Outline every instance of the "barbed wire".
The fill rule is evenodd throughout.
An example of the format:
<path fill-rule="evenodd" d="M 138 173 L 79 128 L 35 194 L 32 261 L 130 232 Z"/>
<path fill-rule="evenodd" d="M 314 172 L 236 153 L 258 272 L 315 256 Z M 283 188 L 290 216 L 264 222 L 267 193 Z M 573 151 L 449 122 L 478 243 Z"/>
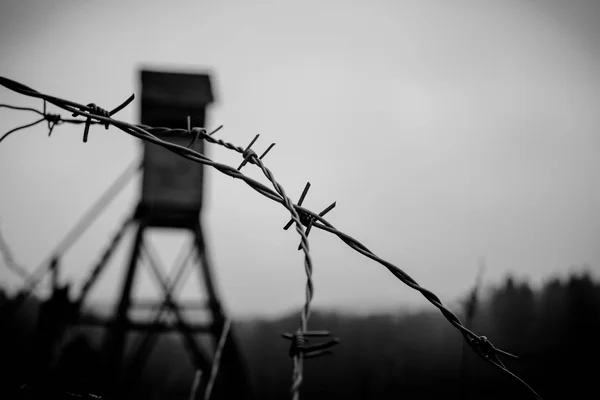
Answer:
<path fill-rule="evenodd" d="M 12 80 L 0 76 L 0 85 L 23 95 L 41 99 L 69 112 L 74 116 L 83 116 L 86 120 L 68 120 L 54 114 L 46 114 L 34 109 L 26 109 L 43 115 L 43 118 L 35 123 L 51 119 L 55 125 L 64 122 L 85 123 L 83 142 L 88 140 L 90 125 L 101 124 L 107 128 L 111 125 L 135 137 L 160 146 L 188 159 L 214 168 L 224 174 L 240 180 L 265 197 L 282 205 L 290 212 L 292 223 L 301 239 L 299 249 L 303 251 L 306 276 L 305 305 L 302 309 L 300 328 L 293 334 L 284 334 L 284 338 L 291 339 L 290 355 L 293 359 L 293 380 L 291 390 L 293 399 L 298 400 L 303 378 L 303 359 L 325 353 L 339 341 L 335 338 L 323 343 L 308 345 L 308 338 L 330 336 L 328 331 L 309 331 L 308 326 L 314 289 L 312 278 L 313 265 L 307 237 L 310 229 L 314 227 L 333 234 L 357 252 L 384 266 L 398 279 L 411 288 L 421 293 L 462 335 L 467 344 L 482 358 L 523 385 L 537 400 L 542 398 L 527 383 L 508 370 L 500 360 L 498 354 L 515 359 L 516 356 L 498 349 L 484 336 L 479 336 L 466 327 L 452 311 L 445 307 L 439 298 L 432 292 L 422 287 L 404 271 L 390 262 L 379 257 L 360 242 L 349 235 L 335 228 L 331 223 L 324 219 L 324 215 L 334 207 L 335 203 L 319 214 L 313 212 L 301 206 L 309 184 L 308 183 L 297 205 L 293 203 L 287 195 L 282 185 L 278 182 L 262 160 L 274 143 L 259 157 L 251 148 L 260 135 L 257 135 L 245 149 L 213 136 L 222 126 L 209 133 L 205 128 L 192 127 L 188 125 L 188 129 L 175 129 L 164 127 L 153 127 L 141 124 L 135 125 L 114 119 L 111 117 L 134 99 L 132 95 L 120 106 L 109 112 L 93 104 L 84 105 L 44 94 Z M 242 164 L 236 169 L 228 165 L 219 163 L 195 151 L 191 147 L 198 138 L 241 154 L 243 158 Z M 241 168 L 248 163 L 256 165 L 271 184 L 275 190 L 241 173 Z M 163 140 L 156 136 L 167 133 L 191 135 L 189 148 Z M 0 138 L 0 141 L 17 130 L 13 129 Z M 284 229 L 290 227 L 289 222 Z"/>

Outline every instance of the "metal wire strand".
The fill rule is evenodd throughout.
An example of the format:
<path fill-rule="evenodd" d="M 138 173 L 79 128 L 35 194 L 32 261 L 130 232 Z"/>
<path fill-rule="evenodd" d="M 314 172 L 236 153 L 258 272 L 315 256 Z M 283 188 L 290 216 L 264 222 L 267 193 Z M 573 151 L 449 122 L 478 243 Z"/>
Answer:
<path fill-rule="evenodd" d="M 13 133 L 26 128 L 34 126 L 43 121 L 47 121 L 48 132 L 48 136 L 50 136 L 55 126 L 65 122 L 73 123 L 77 124 L 86 122 L 81 120 L 69 119 L 62 119 L 60 115 L 46 112 L 46 102 L 44 99 L 44 104 L 43 111 L 38 110 L 30 107 L 24 107 L 16 106 L 5 104 L 0 104 L 0 108 L 4 108 L 21 111 L 27 111 L 35 113 L 41 116 L 42 118 L 30 124 L 23 125 L 13 129 L 7 132 L 0 138 L 0 142 Z"/>
<path fill-rule="evenodd" d="M 310 308 L 314 293 L 314 285 L 312 279 L 313 266 L 309 250 L 308 240 L 300 217 L 291 200 L 286 194 L 284 188 L 276 180 L 273 174 L 264 164 L 262 160 L 254 156 L 254 161 L 260 168 L 268 180 L 271 181 L 275 189 L 283 199 L 285 207 L 288 209 L 295 224 L 297 232 L 301 238 L 300 246 L 304 254 L 304 260 L 306 276 L 305 303 L 301 313 L 301 326 L 299 332 L 300 335 L 308 330 L 308 322 L 311 310 Z M 303 378 L 303 353 L 300 352 L 293 355 L 293 380 L 291 390 L 293 400 L 299 399 L 299 393 Z"/>
<path fill-rule="evenodd" d="M 210 400 L 219 369 L 223 351 L 229 334 L 232 323 L 232 319 L 228 319 L 225 323 L 219 340 L 217 348 L 215 352 L 214 358 L 211 369 L 210 375 L 205 392 L 204 396 L 204 400 Z"/>
<path fill-rule="evenodd" d="M 14 133 L 20 130 L 35 126 L 36 125 L 45 120 L 45 118 L 42 118 L 38 120 L 37 121 L 14 128 L 5 133 L 1 138 L 0 136 L 0 143 L 4 140 L 13 133 Z"/>
<path fill-rule="evenodd" d="M 189 400 L 196 400 L 198 390 L 200 385 L 202 373 L 200 369 L 197 369 L 195 373 L 193 383 L 190 392 Z"/>
<path fill-rule="evenodd" d="M 335 235 L 351 248 L 385 267 L 398 279 L 411 288 L 418 291 L 441 312 L 444 317 L 461 333 L 469 346 L 475 350 L 478 355 L 498 369 L 521 382 L 536 399 L 542 398 L 521 379 L 491 358 L 483 355 L 480 347 L 484 342 L 481 337 L 469 330 L 452 311 L 446 308 L 435 294 L 419 285 L 414 279 L 398 267 L 374 254 L 362 243 L 334 227 L 320 215 L 292 203 L 285 193 L 284 189 L 275 179 L 272 173 L 256 155 L 248 152 L 243 148 L 212 136 L 215 131 L 209 134 L 199 132 L 199 137 L 210 143 L 222 146 L 243 155 L 247 162 L 257 165 L 273 186 L 274 190 L 255 180 L 248 177 L 233 167 L 216 162 L 192 149 L 162 140 L 156 136 L 166 132 L 178 133 L 187 133 L 187 129 L 174 129 L 131 124 L 108 117 L 95 114 L 93 108 L 67 100 L 61 99 L 38 92 L 22 84 L 0 76 L 0 85 L 26 96 L 42 99 L 60 108 L 72 113 L 76 113 L 87 119 L 93 119 L 102 124 L 108 124 L 116 127 L 128 134 L 143 140 L 156 144 L 190 160 L 212 167 L 224 174 L 243 181 L 254 190 L 271 200 L 283 205 L 290 213 L 301 239 L 300 247 L 304 252 L 305 271 L 307 276 L 306 289 L 306 301 L 302 310 L 300 331 L 307 331 L 307 324 L 310 313 L 310 305 L 314 289 L 312 279 L 312 262 L 309 252 L 308 242 L 299 213 L 302 213 L 315 220 L 312 226 Z M 298 390 L 302 382 L 302 353 L 298 357 L 294 357 L 294 379 L 292 391 L 294 400 L 298 398 Z M 77 120 L 72 123 L 81 123 L 86 121 Z"/>

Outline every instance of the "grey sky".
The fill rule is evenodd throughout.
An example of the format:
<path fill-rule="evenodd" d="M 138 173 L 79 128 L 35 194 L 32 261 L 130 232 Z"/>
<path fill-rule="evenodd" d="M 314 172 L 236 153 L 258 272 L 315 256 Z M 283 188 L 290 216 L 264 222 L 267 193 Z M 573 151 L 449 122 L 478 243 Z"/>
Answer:
<path fill-rule="evenodd" d="M 318 1 L 245 2 L 241 1 L 39 1 L 3 2 L 0 8 L 0 74 L 52 95 L 112 108 L 137 90 L 137 69 L 141 66 L 212 71 L 217 100 L 209 115 L 209 126 L 225 125 L 219 135 L 239 145 L 246 145 L 256 133 L 262 134 L 255 147 L 260 151 L 272 142 L 278 143 L 265 161 L 295 201 L 307 180 L 313 184 L 304 204 L 317 212 L 336 199 L 339 206 L 327 216 L 331 222 L 401 268 L 450 304 L 474 282 L 478 256 L 487 258 L 486 282 L 493 283 L 510 271 L 537 284 L 550 275 L 564 275 L 572 265 L 588 264 L 596 271 L 600 262 L 600 135 L 600 77 L 600 2 L 592 1 Z M 43 259 L 85 210 L 139 152 L 138 141 L 117 130 L 93 129 L 88 144 L 81 143 L 82 128 L 60 126 L 49 140 L 43 126 L 16 134 L 0 145 L 0 220 L 2 231 L 19 261 L 31 268 Z M 205 217 L 211 255 L 225 301 L 231 312 L 268 314 L 301 306 L 304 298 L 304 273 L 297 233 L 281 229 L 288 219 L 285 209 L 259 195 L 242 183 L 208 169 Z M 322 231 L 310 235 L 315 267 L 315 305 L 361 310 L 383 307 L 418 307 L 428 303 L 422 297 L 393 278 L 386 270 Z M 128 188 L 64 259 L 66 277 L 77 280 L 87 273 L 122 218 L 136 204 L 137 184 Z M 92 298 L 103 300 L 114 298 L 128 246 L 122 246 Z M 27 114 L 0 109 L 0 133 L 35 118 Z M 165 263 L 179 251 L 180 239 L 154 235 Z M 40 107 L 39 103 L 1 89 L 0 102 Z M 211 146 L 208 156 L 236 167 L 241 158 Z M 117 114 L 120 120 L 137 121 L 138 103 Z M 0 278 L 12 286 L 19 281 L 2 267 Z M 143 295 L 155 293 L 145 276 L 140 289 Z M 246 168 L 244 172 L 266 183 L 257 170 Z M 192 297 L 195 286 L 191 280 L 184 297 Z"/>

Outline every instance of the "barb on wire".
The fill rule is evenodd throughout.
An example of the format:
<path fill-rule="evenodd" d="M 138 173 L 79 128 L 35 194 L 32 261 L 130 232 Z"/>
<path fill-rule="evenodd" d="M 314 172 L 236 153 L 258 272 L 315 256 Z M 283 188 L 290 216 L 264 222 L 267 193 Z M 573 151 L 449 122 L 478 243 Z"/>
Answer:
<path fill-rule="evenodd" d="M 301 221 L 306 227 L 306 236 L 308 236 L 312 228 L 315 218 L 306 213 L 300 211 L 300 217 Z M 310 187 L 310 182 L 307 182 L 305 187 L 298 202 L 298 206 L 300 206 L 304 200 L 308 191 Z M 318 214 L 322 218 L 336 206 L 336 202 L 334 202 Z M 284 227 L 283 230 L 288 230 L 292 224 L 294 220 L 290 220 Z M 300 250 L 300 245 L 297 249 Z"/>
<path fill-rule="evenodd" d="M 61 123 L 61 116 L 58 114 L 53 114 L 47 113 L 46 108 L 46 102 L 44 99 L 43 104 L 43 110 L 44 118 L 47 122 L 48 133 L 48 137 L 50 137 L 52 133 L 54 128 L 57 124 Z"/>
<path fill-rule="evenodd" d="M 309 331 L 305 332 L 297 331 L 295 334 L 285 333 L 281 335 L 286 339 L 291 340 L 289 354 L 292 358 L 301 352 L 305 358 L 313 358 L 332 353 L 329 349 L 341 341 L 337 338 L 332 338 L 328 341 L 315 344 L 309 344 L 308 337 L 330 337 L 331 333 L 327 331 Z"/>
<path fill-rule="evenodd" d="M 306 276 L 306 300 L 301 315 L 301 333 L 308 333 L 307 324 L 310 313 L 310 306 L 313 295 L 312 270 L 312 261 L 310 256 L 307 235 L 304 229 L 304 222 L 310 217 L 311 226 L 333 234 L 354 250 L 387 268 L 396 278 L 411 288 L 418 291 L 433 305 L 438 308 L 444 317 L 462 334 L 464 339 L 476 352 L 492 365 L 521 382 L 535 398 L 541 398 L 533 389 L 503 366 L 490 357 L 476 350 L 482 346 L 493 354 L 503 354 L 500 350 L 481 343 L 488 343 L 479 336 L 466 327 L 456 315 L 442 304 L 441 300 L 433 293 L 421 286 L 405 272 L 393 264 L 377 256 L 362 243 L 336 228 L 320 215 L 293 203 L 287 196 L 283 188 L 275 179 L 271 171 L 267 168 L 259 157 L 250 148 L 257 139 L 258 134 L 246 148 L 239 147 L 220 139 L 216 139 L 213 135 L 220 127 L 209 135 L 199 131 L 199 138 L 242 154 L 244 160 L 238 169 L 216 162 L 192 149 L 162 140 L 156 136 L 166 132 L 177 133 L 185 133 L 186 129 L 174 129 L 131 124 L 111 118 L 117 108 L 108 116 L 102 115 L 96 107 L 87 106 L 41 93 L 22 84 L 0 76 L 0 85 L 23 95 L 41 99 L 67 111 L 83 116 L 86 124 L 96 121 L 108 125 L 113 125 L 128 134 L 148 142 L 154 143 L 190 160 L 212 167 L 224 174 L 243 181 L 254 190 L 269 199 L 281 204 L 290 212 L 292 220 L 301 239 L 300 247 L 303 251 Z M 248 163 L 257 165 L 272 185 L 274 190 L 240 172 L 241 168 Z M 299 388 L 302 381 L 302 366 L 303 354 L 294 357 L 294 381 L 292 385 L 293 398 L 298 398 Z"/>
<path fill-rule="evenodd" d="M 261 160 L 267 155 L 270 150 L 274 147 L 276 143 L 272 143 L 261 155 L 259 158 Z"/>
<path fill-rule="evenodd" d="M 193 147 L 196 142 L 199 138 L 200 136 L 206 134 L 206 130 L 202 128 L 192 128 L 191 125 L 191 117 L 187 115 L 187 128 L 188 134 L 192 137 L 191 142 L 186 146 L 190 149 L 193 149 Z"/>
<path fill-rule="evenodd" d="M 0 104 L 0 108 L 4 108 L 22 111 L 29 111 L 37 114 L 42 117 L 32 123 L 27 124 L 11 129 L 0 137 L 0 142 L 12 134 L 20 130 L 32 127 L 44 121 L 47 121 L 48 135 L 50 137 L 55 126 L 64 123 L 80 124 L 85 122 L 85 121 L 74 119 L 63 119 L 59 114 L 49 113 L 46 110 L 46 100 L 43 101 L 43 112 L 30 107 L 21 107 L 4 104 Z"/>
<path fill-rule="evenodd" d="M 237 169 L 239 171 L 248 163 L 257 164 L 256 159 L 257 155 L 251 148 L 251 147 L 259 137 L 258 133 L 251 142 L 245 149 L 242 153 L 243 157 L 243 161 Z M 261 155 L 258 159 L 261 160 L 264 158 L 275 145 L 273 142 Z"/>
<path fill-rule="evenodd" d="M 215 129 L 210 133 L 207 135 L 211 136 L 215 134 L 217 132 L 223 128 L 223 125 L 221 125 Z"/>
<path fill-rule="evenodd" d="M 239 167 L 236 169 L 239 171 L 249 162 L 252 157 L 256 158 L 256 154 L 252 149 L 251 151 L 251 147 L 261 135 L 257 134 L 250 143 L 245 149 L 243 153 L 243 160 Z"/>
<path fill-rule="evenodd" d="M 311 311 L 311 304 L 314 294 L 314 286 L 312 278 L 313 265 L 309 250 L 308 240 L 299 214 L 291 200 L 287 195 L 282 185 L 278 183 L 273 174 L 263 163 L 262 159 L 274 145 L 272 145 L 265 151 L 261 157 L 257 157 L 256 153 L 250 149 L 260 135 L 256 135 L 242 153 L 244 160 L 238 168 L 238 172 L 247 162 L 258 165 L 267 179 L 272 183 L 272 185 L 283 201 L 283 205 L 287 208 L 291 215 L 292 220 L 295 224 L 297 233 L 300 235 L 301 239 L 300 247 L 304 253 L 306 279 L 305 302 L 301 312 L 301 323 L 298 332 L 299 338 L 308 332 L 308 323 Z M 293 400 L 299 399 L 300 388 L 303 380 L 303 366 L 304 352 L 296 352 L 292 354 L 293 362 L 293 378 L 291 392 Z"/>
<path fill-rule="evenodd" d="M 83 143 L 87 142 L 90 126 L 92 119 L 99 116 L 105 118 L 103 119 L 96 118 L 100 120 L 100 122 L 104 122 L 105 128 L 108 131 L 110 124 L 110 122 L 104 119 L 109 119 L 110 117 L 118 112 L 124 108 L 134 100 L 135 96 L 133 93 L 131 96 L 118 106 L 111 111 L 110 112 L 100 107 L 93 103 L 87 104 L 87 112 L 88 110 L 87 118 L 85 122 L 83 138 Z M 82 112 L 76 111 L 72 113 L 73 118 L 74 117 L 80 116 Z"/>

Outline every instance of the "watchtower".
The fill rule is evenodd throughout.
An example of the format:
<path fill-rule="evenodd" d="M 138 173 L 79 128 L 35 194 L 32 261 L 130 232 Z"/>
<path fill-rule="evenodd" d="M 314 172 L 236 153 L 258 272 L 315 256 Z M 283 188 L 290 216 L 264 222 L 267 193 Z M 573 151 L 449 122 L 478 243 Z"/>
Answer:
<path fill-rule="evenodd" d="M 202 227 L 203 165 L 186 159 L 156 144 L 143 141 L 143 151 L 141 196 L 132 221 L 136 230 L 113 320 L 103 345 L 103 354 L 107 357 L 105 367 L 114 382 L 122 382 L 114 387 L 114 395 L 127 395 L 128 391 L 122 389 L 126 382 L 133 382 L 141 373 L 157 335 L 163 332 L 174 331 L 181 334 L 195 369 L 202 371 L 201 394 L 209 378 L 212 365 L 214 349 L 222 335 L 228 334 L 221 358 L 219 373 L 212 398 L 250 398 L 250 385 L 232 331 L 224 332 L 227 318 L 215 286 L 213 274 L 206 247 L 204 231 Z M 183 128 L 181 132 L 155 133 L 162 140 L 185 146 L 191 142 L 186 130 L 189 118 L 193 127 L 205 127 L 207 107 L 214 101 L 210 77 L 204 74 L 177 73 L 142 70 L 140 75 L 141 89 L 141 124 L 154 127 Z M 200 324 L 188 323 L 184 317 L 185 308 L 174 299 L 174 290 L 189 264 L 190 255 L 176 268 L 175 275 L 168 279 L 162 272 L 145 238 L 145 234 L 154 229 L 167 229 L 186 232 L 193 237 L 193 265 L 204 291 L 206 302 L 187 305 L 189 309 L 200 310 L 209 315 L 208 322 Z M 151 304 L 137 304 L 131 297 L 142 258 L 149 263 L 162 288 L 163 300 Z M 163 324 L 158 316 L 154 322 L 135 322 L 129 315 L 135 307 L 143 307 L 160 313 L 168 310 L 175 316 L 176 324 Z M 141 330 L 144 337 L 128 368 L 124 368 L 124 356 L 126 352 L 128 337 L 132 330 Z M 199 334 L 207 335 L 213 345 L 211 351 L 200 345 L 197 338 Z M 195 142 L 194 150 L 204 154 L 204 141 Z M 235 384 L 223 384 L 232 380 Z"/>

